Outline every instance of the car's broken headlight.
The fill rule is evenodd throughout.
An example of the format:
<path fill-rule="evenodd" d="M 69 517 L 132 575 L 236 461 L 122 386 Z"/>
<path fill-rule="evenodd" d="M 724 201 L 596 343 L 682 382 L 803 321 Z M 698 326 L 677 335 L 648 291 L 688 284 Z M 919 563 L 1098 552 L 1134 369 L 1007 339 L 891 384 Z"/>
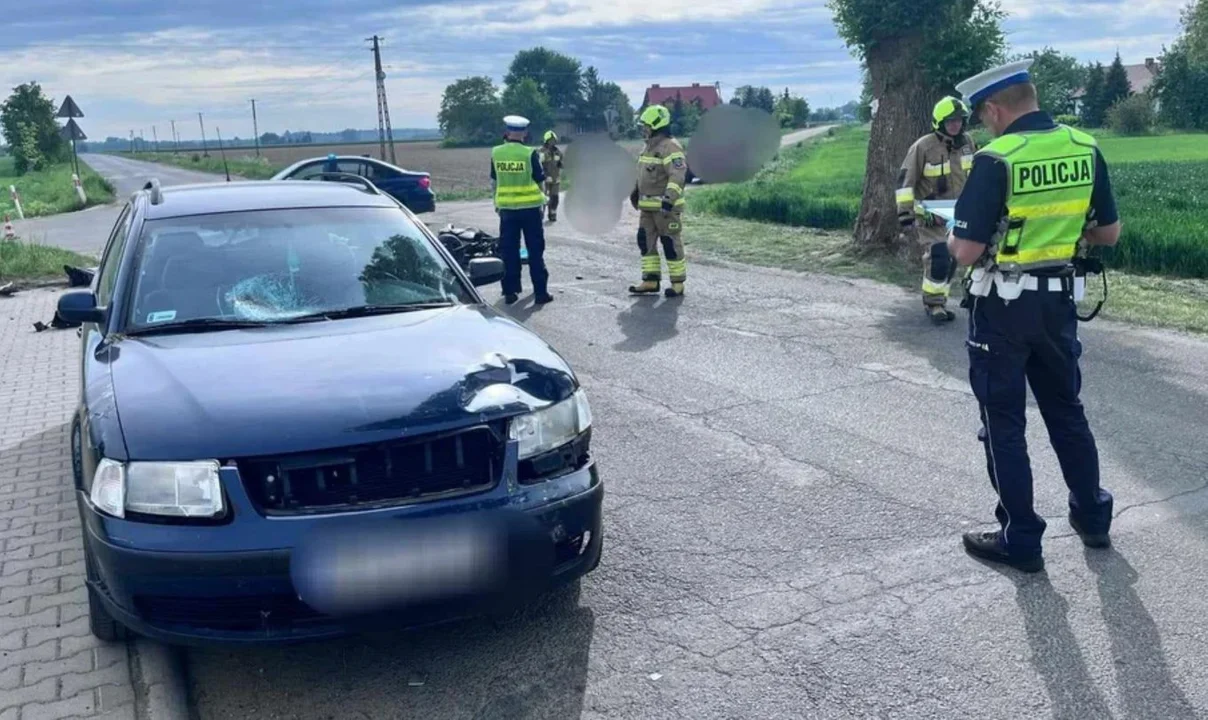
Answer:
<path fill-rule="evenodd" d="M 219 477 L 219 463 L 215 461 L 169 462 L 140 462 L 122 463 L 103 458 L 97 467 L 90 495 L 92 503 L 100 510 L 115 517 L 124 518 L 127 512 L 149 515 L 194 518 L 213 518 L 223 514 L 224 504 Z"/>
<path fill-rule="evenodd" d="M 590 407 L 583 389 L 579 389 L 569 398 L 555 405 L 514 418 L 510 425 L 510 438 L 519 442 L 519 459 L 523 460 L 549 451 L 567 444 L 590 428 L 592 420 Z"/>

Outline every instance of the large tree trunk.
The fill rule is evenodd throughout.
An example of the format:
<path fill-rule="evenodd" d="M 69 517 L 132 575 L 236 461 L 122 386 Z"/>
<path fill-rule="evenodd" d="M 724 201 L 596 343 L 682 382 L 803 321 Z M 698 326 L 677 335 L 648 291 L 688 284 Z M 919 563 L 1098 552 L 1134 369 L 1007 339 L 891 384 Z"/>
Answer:
<path fill-rule="evenodd" d="M 893 247 L 899 234 L 895 197 L 899 168 L 911 144 L 930 129 L 929 117 L 932 106 L 940 98 L 932 98 L 921 70 L 922 37 L 911 37 L 882 43 L 866 55 L 873 99 L 878 101 L 877 110 L 872 120 L 861 209 L 855 230 L 854 241 L 863 249 Z"/>

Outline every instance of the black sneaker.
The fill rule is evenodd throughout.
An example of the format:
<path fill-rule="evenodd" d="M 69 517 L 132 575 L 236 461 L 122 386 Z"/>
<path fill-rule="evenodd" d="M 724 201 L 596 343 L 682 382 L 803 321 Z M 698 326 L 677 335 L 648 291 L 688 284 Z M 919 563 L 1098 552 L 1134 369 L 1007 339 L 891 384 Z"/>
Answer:
<path fill-rule="evenodd" d="M 1001 546 L 1001 533 L 997 531 L 967 532 L 962 537 L 965 550 L 972 556 L 985 560 L 1006 565 L 1027 573 L 1035 573 L 1044 569 L 1044 561 L 1042 556 L 1024 557 L 1011 555 Z"/>
<path fill-rule="evenodd" d="M 536 296 L 535 300 L 535 304 L 542 305 L 547 304 L 553 301 L 554 297 L 547 293 L 540 295 Z"/>
<path fill-rule="evenodd" d="M 518 294 L 507 294 L 504 296 L 504 300 L 507 305 L 515 304 L 518 300 Z"/>
<path fill-rule="evenodd" d="M 1083 543 L 1086 547 L 1099 549 L 1111 547 L 1111 541 L 1108 533 L 1087 533 L 1074 516 L 1070 515 L 1068 519 L 1070 525 L 1080 537 Z"/>

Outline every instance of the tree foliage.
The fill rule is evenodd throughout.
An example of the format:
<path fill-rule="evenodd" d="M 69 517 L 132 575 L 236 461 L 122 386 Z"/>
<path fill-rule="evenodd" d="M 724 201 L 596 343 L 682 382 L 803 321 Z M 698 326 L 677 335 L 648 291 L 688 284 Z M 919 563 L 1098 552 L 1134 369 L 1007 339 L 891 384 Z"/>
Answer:
<path fill-rule="evenodd" d="M 1085 127 L 1092 128 L 1101 127 L 1105 121 L 1108 106 L 1105 102 L 1106 94 L 1106 71 L 1101 63 L 1096 62 L 1087 69 L 1081 113 L 1082 123 Z"/>
<path fill-rule="evenodd" d="M 55 121 L 56 108 L 54 102 L 44 94 L 38 82 L 31 82 L 16 86 L 9 97 L 0 107 L 0 127 L 14 159 L 15 170 L 20 174 L 41 169 L 64 158 L 66 144 Z"/>
<path fill-rule="evenodd" d="M 1127 72 L 1118 53 L 1117 53 L 1105 76 L 1104 97 L 1102 103 L 1105 107 L 1110 109 L 1120 101 L 1132 95 L 1132 91 Z"/>
<path fill-rule="evenodd" d="M 1048 47 L 1041 50 L 1013 56 L 1010 61 L 1029 59 L 1033 60 L 1031 71 L 1033 82 L 1037 89 L 1039 107 L 1055 116 L 1073 114 L 1075 105 L 1073 96 L 1086 83 L 1087 69 L 1074 57 Z"/>
<path fill-rule="evenodd" d="M 1208 130 L 1208 0 L 1195 0 L 1184 9 L 1181 19 L 1182 31 L 1172 47 L 1163 51 L 1159 73 L 1149 91 L 1158 102 L 1158 119 L 1163 125 L 1180 130 Z"/>
<path fill-rule="evenodd" d="M 776 101 L 775 113 L 782 128 L 803 128 L 807 125 L 811 115 L 808 103 L 804 98 L 791 95 L 787 87 Z"/>
<path fill-rule="evenodd" d="M 457 80 L 445 89 L 438 115 L 438 123 L 447 144 L 487 144 L 499 139 L 502 112 L 497 88 L 489 77 L 477 76 Z"/>
<path fill-rule="evenodd" d="M 770 89 L 766 87 L 757 87 L 749 85 L 745 85 L 736 89 L 730 104 L 748 108 L 755 108 L 762 109 L 771 114 L 776 112 L 776 98 Z"/>
<path fill-rule="evenodd" d="M 533 79 L 547 99 L 551 109 L 555 111 L 575 109 L 582 98 L 581 94 L 583 75 L 580 61 L 567 55 L 542 47 L 519 51 L 512 61 L 504 80 L 504 85 L 509 88 L 518 85 L 524 78 Z"/>
<path fill-rule="evenodd" d="M 554 126 L 554 114 L 551 109 L 550 102 L 542 88 L 532 78 L 526 77 L 504 89 L 501 100 L 502 110 L 508 114 L 518 114 L 530 120 L 529 130 L 533 137 L 540 137 Z M 496 118 L 496 126 L 501 122 Z"/>
<path fill-rule="evenodd" d="M 1152 128 L 1154 124 L 1154 113 L 1151 99 L 1146 94 L 1134 94 L 1115 103 L 1108 111 L 1108 125 L 1112 130 L 1121 135 L 1134 136 L 1147 134 Z"/>
<path fill-rule="evenodd" d="M 1006 43 L 1001 23 L 1005 16 L 997 0 L 932 0 L 923 8 L 913 0 L 828 0 L 840 36 L 860 59 L 865 61 L 884 45 L 912 37 L 921 38 L 923 51 L 917 59 L 929 87 L 937 94 L 950 94 L 957 82 L 985 70 L 1003 59 Z"/>
<path fill-rule="evenodd" d="M 583 74 L 582 97 L 577 115 L 577 122 L 586 132 L 599 132 L 607 129 L 607 112 L 610 108 L 617 111 L 616 133 L 620 136 L 628 136 L 635 131 L 634 112 L 628 97 L 617 83 L 601 81 L 596 67 L 588 67 Z"/>

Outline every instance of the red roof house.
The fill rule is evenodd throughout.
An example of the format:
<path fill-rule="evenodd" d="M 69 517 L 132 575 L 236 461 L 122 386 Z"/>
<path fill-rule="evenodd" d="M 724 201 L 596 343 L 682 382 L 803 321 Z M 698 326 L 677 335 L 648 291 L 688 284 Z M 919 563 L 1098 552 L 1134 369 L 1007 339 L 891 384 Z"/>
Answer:
<path fill-rule="evenodd" d="M 669 107 L 674 104 L 678 96 L 685 103 L 697 101 L 703 110 L 709 110 L 723 103 L 718 85 L 703 85 L 694 82 L 691 86 L 669 86 L 665 87 L 655 83 L 645 91 L 644 98 L 640 110 L 655 104 L 661 104 Z"/>

